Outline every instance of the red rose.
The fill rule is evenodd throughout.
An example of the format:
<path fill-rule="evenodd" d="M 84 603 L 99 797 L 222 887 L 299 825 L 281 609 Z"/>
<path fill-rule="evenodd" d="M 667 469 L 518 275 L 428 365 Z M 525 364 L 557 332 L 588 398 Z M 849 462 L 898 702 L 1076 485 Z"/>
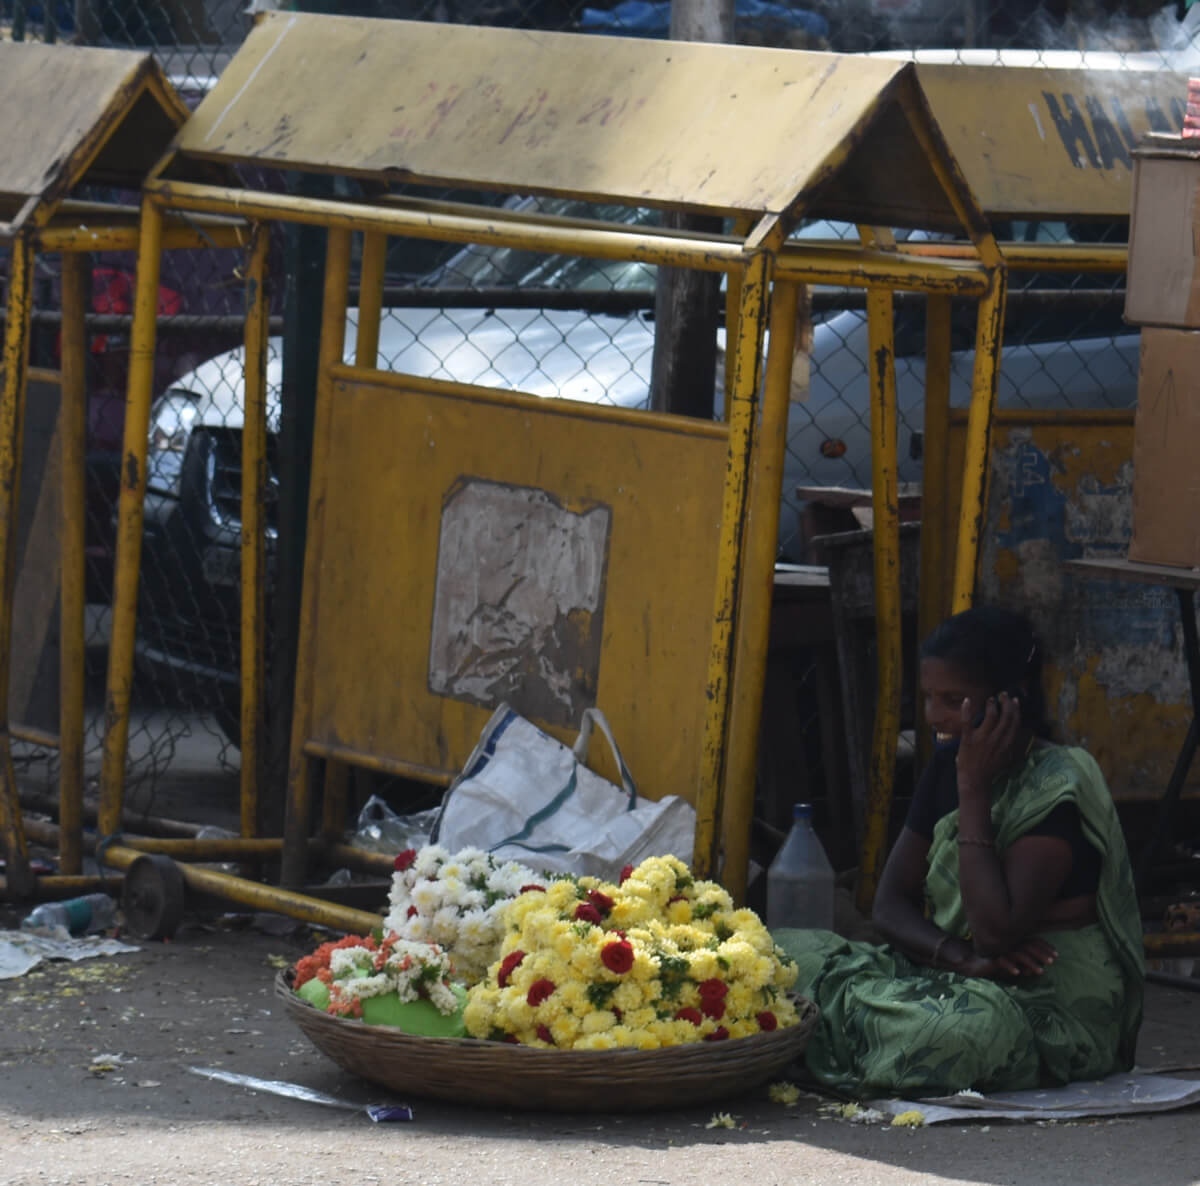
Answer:
<path fill-rule="evenodd" d="M 515 950 L 503 959 L 498 974 L 498 985 L 502 988 L 507 987 L 511 974 L 521 963 L 525 957 L 525 953 L 520 950 Z"/>
<path fill-rule="evenodd" d="M 606 944 L 601 950 L 601 959 L 607 969 L 617 974 L 624 974 L 632 968 L 634 961 L 634 953 L 632 945 L 627 941 L 623 939 Z"/>
<path fill-rule="evenodd" d="M 519 1040 L 514 1034 L 506 1034 L 502 1040 L 504 1042 L 510 1044 L 519 1044 Z"/>
<path fill-rule="evenodd" d="M 526 892 L 546 892 L 545 887 L 539 884 L 531 883 L 520 887 L 520 893 L 522 894 Z"/>
<path fill-rule="evenodd" d="M 631 864 L 627 864 L 621 870 L 619 878 L 619 884 L 623 884 L 634 872 L 634 866 Z"/>
<path fill-rule="evenodd" d="M 531 1007 L 536 1007 L 556 991 L 556 986 L 552 980 L 542 978 L 533 982 L 527 993 L 527 1004 Z"/>
<path fill-rule="evenodd" d="M 778 1027 L 778 1020 L 772 1011 L 763 1011 L 756 1014 L 756 1019 L 759 1025 L 761 1031 L 768 1032 L 775 1031 Z"/>
<path fill-rule="evenodd" d="M 722 980 L 711 978 L 699 983 L 698 990 L 701 1000 L 723 1001 L 728 992 L 728 987 Z"/>
<path fill-rule="evenodd" d="M 722 999 L 701 997 L 701 1001 L 700 1008 L 704 1015 L 718 1021 L 723 1017 L 725 1010 L 725 1005 Z"/>
<path fill-rule="evenodd" d="M 719 1041 L 729 1039 L 729 1032 L 723 1025 L 704 1037 L 704 1041 Z"/>
<path fill-rule="evenodd" d="M 699 1026 L 703 1020 L 700 1011 L 693 1007 L 685 1007 L 679 1009 L 674 1016 L 676 1020 L 685 1020 L 691 1022 L 694 1026 Z"/>
<path fill-rule="evenodd" d="M 402 872 L 408 869 L 415 862 L 417 855 L 417 850 L 410 848 L 402 851 L 395 857 L 394 864 L 395 871 Z"/>
<path fill-rule="evenodd" d="M 574 915 L 575 920 L 586 922 L 600 927 L 602 922 L 602 918 L 598 909 L 590 903 L 580 903 L 576 908 Z"/>
<path fill-rule="evenodd" d="M 589 902 L 601 916 L 607 916 L 612 910 L 614 906 L 614 900 L 598 890 L 593 889 L 587 892 L 587 897 Z"/>
<path fill-rule="evenodd" d="M 553 1045 L 554 1043 L 550 1029 L 544 1024 L 539 1024 L 536 1028 L 537 1037 L 544 1042 Z"/>
<path fill-rule="evenodd" d="M 621 1009 L 612 1005 L 611 1010 L 617 1022 L 620 1023 L 623 1017 L 623 1013 Z"/>
<path fill-rule="evenodd" d="M 418 908 L 414 905 L 410 905 L 406 913 L 406 918 L 412 918 L 418 914 Z"/>

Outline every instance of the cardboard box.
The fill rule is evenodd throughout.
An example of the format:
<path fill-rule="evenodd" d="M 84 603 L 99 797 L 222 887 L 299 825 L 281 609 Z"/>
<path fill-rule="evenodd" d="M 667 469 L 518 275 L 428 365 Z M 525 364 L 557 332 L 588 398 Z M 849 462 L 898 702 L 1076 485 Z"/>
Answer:
<path fill-rule="evenodd" d="M 1139 148 L 1134 155 L 1133 186 L 1125 319 L 1135 325 L 1180 328 L 1200 328 L 1200 268 L 1197 253 L 1200 248 L 1200 141 L 1158 135 L 1145 140 L 1151 147 Z"/>
<path fill-rule="evenodd" d="M 1129 557 L 1132 561 L 1190 567 L 1200 566 L 1200 332 L 1165 329 L 1144 329 L 1141 336 L 1141 355 L 1134 440 L 1133 531 Z"/>

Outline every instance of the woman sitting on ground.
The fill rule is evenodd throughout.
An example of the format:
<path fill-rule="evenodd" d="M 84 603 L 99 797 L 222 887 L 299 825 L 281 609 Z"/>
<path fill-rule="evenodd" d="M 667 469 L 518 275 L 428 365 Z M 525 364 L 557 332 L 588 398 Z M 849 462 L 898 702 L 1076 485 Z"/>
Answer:
<path fill-rule="evenodd" d="M 936 734 L 936 751 L 916 790 L 903 830 L 886 864 L 874 905 L 874 922 L 888 946 L 851 942 L 825 931 L 778 930 L 774 938 L 800 965 L 796 988 L 820 1005 L 821 1015 L 805 1055 L 812 1074 L 831 1087 L 860 1096 L 1010 1090 L 1096 1078 L 1132 1066 L 1143 998 L 1142 931 L 1127 851 L 1110 793 L 1095 761 L 1082 749 L 1055 745 L 1046 739 L 1040 651 L 1027 621 L 1002 609 L 981 607 L 953 616 L 933 632 L 920 651 L 926 721 Z"/>

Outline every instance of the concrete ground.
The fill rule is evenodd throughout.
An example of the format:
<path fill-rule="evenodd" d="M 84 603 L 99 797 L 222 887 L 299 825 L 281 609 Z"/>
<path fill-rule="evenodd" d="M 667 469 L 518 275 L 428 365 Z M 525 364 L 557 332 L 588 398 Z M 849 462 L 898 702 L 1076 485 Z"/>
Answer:
<path fill-rule="evenodd" d="M 912 1130 L 859 1126 L 831 1116 L 808 1095 L 791 1108 L 770 1103 L 763 1091 L 697 1108 L 627 1116 L 488 1111 L 422 1100 L 418 1083 L 402 1098 L 416 1109 L 411 1123 L 375 1124 L 364 1114 L 266 1095 L 196 1077 L 185 1069 L 193 1064 L 302 1084 L 363 1105 L 398 1098 L 344 1072 L 309 1045 L 271 996 L 276 964 L 294 959 L 310 946 L 309 934 L 277 936 L 246 923 L 186 927 L 171 944 L 148 944 L 132 955 L 42 967 L 0 988 L 0 1181 L 15 1186 L 228 1183 L 244 1186 L 371 1183 L 656 1184 L 711 1186 L 713 1182 L 796 1183 L 1076 1183 L 1086 1186 L 1151 1182 L 1171 1186 L 1200 1181 L 1200 1130 L 1196 1111 L 1057 1125 L 967 1124 Z M 1200 1063 L 1200 1035 L 1194 994 L 1151 985 L 1139 1061 L 1150 1066 Z M 735 1117 L 735 1129 L 706 1127 L 718 1109 Z"/>
<path fill-rule="evenodd" d="M 741 1182 L 834 1184 L 989 1183 L 1182 1186 L 1200 1182 L 1200 1110 L 1056 1125 L 976 1123 L 907 1130 L 853 1124 L 832 1115 L 827 1102 L 805 1094 L 793 1107 L 771 1103 L 763 1090 L 703 1107 L 632 1115 L 571 1115 L 485 1110 L 421 1099 L 418 1082 L 402 1098 L 416 1109 L 411 1123 L 375 1124 L 364 1113 L 342 1111 L 198 1078 L 185 1068 L 196 1065 L 296 1083 L 365 1105 L 399 1098 L 343 1072 L 312 1046 L 279 1009 L 271 990 L 277 967 L 312 949 L 319 937 L 276 916 L 225 916 L 189 921 L 172 942 L 144 944 L 135 954 L 71 964 L 45 964 L 19 979 L 0 981 L 0 1186 L 229 1183 L 238 1186 L 447 1183 L 696 1186 Z M 1200 1068 L 1200 996 L 1152 983 L 1139 1048 L 1139 1066 Z M 153 813 L 228 823 L 236 804 L 236 776 L 214 777 L 203 747 L 216 744 L 205 720 L 184 722 L 194 774 L 155 796 Z M 736 1128 L 707 1127 L 717 1111 L 731 1113 Z M 0 926 L 16 926 L 21 912 L 0 907 Z"/>

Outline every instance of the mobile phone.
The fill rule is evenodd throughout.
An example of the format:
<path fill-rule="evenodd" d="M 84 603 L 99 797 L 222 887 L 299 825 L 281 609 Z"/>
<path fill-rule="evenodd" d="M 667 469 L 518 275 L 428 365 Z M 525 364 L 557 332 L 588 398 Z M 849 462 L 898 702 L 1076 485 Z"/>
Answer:
<path fill-rule="evenodd" d="M 972 723 L 972 728 L 979 728 L 982 724 L 986 714 L 987 702 L 985 701 L 983 706 L 974 717 Z M 1018 701 L 1022 698 L 1019 689 L 1010 688 L 1004 690 L 1009 698 Z M 996 693 L 992 698 L 996 698 L 1000 693 Z"/>

